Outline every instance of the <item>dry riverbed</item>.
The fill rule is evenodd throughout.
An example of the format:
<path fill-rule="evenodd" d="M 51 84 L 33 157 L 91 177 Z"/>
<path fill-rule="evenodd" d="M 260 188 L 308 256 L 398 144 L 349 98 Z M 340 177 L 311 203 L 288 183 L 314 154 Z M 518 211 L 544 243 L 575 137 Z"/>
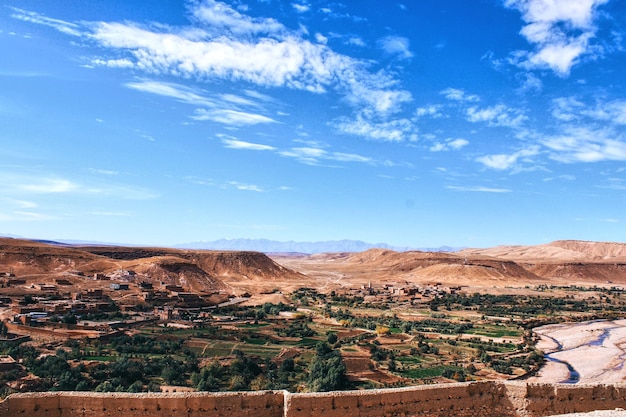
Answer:
<path fill-rule="evenodd" d="M 580 323 L 573 323 L 555 324 L 536 328 L 535 332 L 541 337 L 537 347 L 547 355 L 547 360 L 545 365 L 535 377 L 529 379 L 529 382 L 557 383 L 561 382 L 580 383 L 617 383 L 626 381 L 626 369 L 624 369 L 624 360 L 626 360 L 626 320 L 616 320 L 614 321 L 596 321 Z"/>

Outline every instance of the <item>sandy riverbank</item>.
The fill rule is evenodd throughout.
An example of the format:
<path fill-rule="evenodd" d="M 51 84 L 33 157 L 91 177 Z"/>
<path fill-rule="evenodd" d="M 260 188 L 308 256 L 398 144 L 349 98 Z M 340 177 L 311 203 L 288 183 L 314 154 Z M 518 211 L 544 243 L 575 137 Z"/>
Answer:
<path fill-rule="evenodd" d="M 579 375 L 579 383 L 613 383 L 626 381 L 626 370 L 623 365 L 626 358 L 626 320 L 599 321 L 580 323 L 568 323 L 543 326 L 533 330 L 541 337 L 537 347 L 552 358 L 559 361 L 548 361 L 538 374 L 527 381 L 532 382 L 556 383 L 566 381 L 570 376 L 570 371 L 565 363 L 569 363 Z"/>

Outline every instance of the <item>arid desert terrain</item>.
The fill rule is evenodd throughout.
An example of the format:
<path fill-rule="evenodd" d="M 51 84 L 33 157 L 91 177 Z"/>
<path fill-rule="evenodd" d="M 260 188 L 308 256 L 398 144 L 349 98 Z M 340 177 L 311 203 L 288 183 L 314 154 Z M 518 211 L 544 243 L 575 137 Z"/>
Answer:
<path fill-rule="evenodd" d="M 4 331 L 3 357 L 10 372 L 3 382 L 3 394 L 51 389 L 148 391 L 159 390 L 213 390 L 264 389 L 316 390 L 390 387 L 459 381 L 521 379 L 544 382 L 599 383 L 623 382 L 626 339 L 626 244 L 576 241 L 559 241 L 537 246 L 511 246 L 450 252 L 395 251 L 376 249 L 355 253 L 298 254 L 108 246 L 74 246 L 48 242 L 0 238 L 0 316 Z M 316 363 L 325 360 L 339 367 L 339 380 L 316 379 Z M 141 366 L 142 371 L 115 377 L 117 366 Z M 236 372 L 242 365 L 251 372 L 244 379 Z M 178 370 L 174 373 L 162 372 L 163 366 Z M 51 369 L 51 356 L 60 359 Z"/>

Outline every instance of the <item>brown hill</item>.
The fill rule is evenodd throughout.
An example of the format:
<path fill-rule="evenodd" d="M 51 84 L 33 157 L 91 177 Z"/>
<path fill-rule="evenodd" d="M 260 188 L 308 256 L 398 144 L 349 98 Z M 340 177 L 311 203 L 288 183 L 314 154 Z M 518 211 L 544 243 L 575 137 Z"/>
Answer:
<path fill-rule="evenodd" d="M 415 251 L 401 252 L 379 249 L 374 249 L 359 253 L 318 254 L 305 258 L 275 258 L 279 263 L 317 278 L 320 287 L 335 286 L 352 286 L 369 282 L 378 283 L 410 282 L 485 287 L 495 287 L 535 285 L 543 283 L 553 285 L 598 285 L 617 284 L 626 285 L 626 244 L 618 243 L 574 241 L 558 241 L 547 244 L 532 246 L 502 246 L 484 249 L 467 249 L 454 253 L 435 253 Z"/>
<path fill-rule="evenodd" d="M 508 260 L 495 259 L 484 256 L 475 256 L 467 257 L 449 253 L 412 251 L 402 252 L 375 249 L 350 256 L 346 260 L 346 262 L 364 266 L 369 270 L 383 270 L 389 272 L 390 276 L 411 281 L 429 281 L 444 282 L 455 285 L 464 285 L 469 282 L 478 283 L 493 283 L 498 281 L 503 284 L 508 281 L 514 280 L 518 282 L 533 282 L 539 280 L 540 278 L 512 261 Z"/>
<path fill-rule="evenodd" d="M 541 277 L 547 281 L 565 284 L 574 283 L 615 283 L 626 284 L 626 244 L 622 243 L 580 241 L 574 240 L 562 240 L 546 244 L 531 246 L 499 246 L 494 248 L 480 249 L 467 249 L 459 252 L 459 255 L 470 256 L 489 256 L 501 259 L 513 260 L 529 271 Z"/>
<path fill-rule="evenodd" d="M 320 254 L 304 258 L 276 258 L 278 262 L 318 279 L 318 286 L 351 286 L 367 283 L 401 283 L 410 282 L 422 284 L 442 283 L 446 285 L 503 286 L 515 283 L 519 285 L 541 283 L 542 279 L 513 261 L 482 256 L 460 256 L 453 253 L 427 252 L 415 251 L 401 252 L 379 249 L 373 249 L 358 253 Z"/>
<path fill-rule="evenodd" d="M 556 261 L 585 261 L 626 260 L 626 244 L 622 243 L 597 242 L 570 240 L 561 240 L 545 244 L 529 246 L 498 246 L 493 248 L 477 249 L 464 249 L 457 254 L 467 256 L 484 255 L 499 258 L 503 258 L 518 261 L 540 261 L 544 262 L 553 260 Z"/>
<path fill-rule="evenodd" d="M 79 269 L 87 273 L 99 272 L 111 268 L 115 268 L 115 263 L 110 260 L 85 251 L 65 246 L 58 246 L 22 239 L 0 238 L 0 271 L 5 272 L 11 271 L 19 276 L 24 275 L 53 274 Z"/>
<path fill-rule="evenodd" d="M 179 267 L 186 263 L 194 265 L 210 276 L 213 280 L 226 282 L 226 285 L 244 282 L 253 287 L 257 285 L 271 287 L 274 281 L 288 280 L 297 280 L 302 278 L 299 274 L 275 262 L 266 255 L 259 252 L 237 251 L 187 250 L 160 248 L 105 247 L 84 247 L 80 249 L 109 258 L 124 260 L 132 265 L 140 265 L 146 263 L 160 265 L 162 269 L 167 271 L 172 269 L 172 258 L 180 259 Z M 159 260 L 169 259 L 168 263 L 161 265 Z"/>
<path fill-rule="evenodd" d="M 0 272 L 12 272 L 19 276 L 30 276 L 44 282 L 57 276 L 79 271 L 87 276 L 97 273 L 112 274 L 122 270 L 135 272 L 140 275 L 142 280 L 148 280 L 157 283 L 163 282 L 180 285 L 195 291 L 211 291 L 225 289 L 231 286 L 224 281 L 246 282 L 263 282 L 272 287 L 274 281 L 291 280 L 302 277 L 297 273 L 277 264 L 264 254 L 256 252 L 215 251 L 109 246 L 74 246 L 49 244 L 28 240 L 0 238 Z"/>

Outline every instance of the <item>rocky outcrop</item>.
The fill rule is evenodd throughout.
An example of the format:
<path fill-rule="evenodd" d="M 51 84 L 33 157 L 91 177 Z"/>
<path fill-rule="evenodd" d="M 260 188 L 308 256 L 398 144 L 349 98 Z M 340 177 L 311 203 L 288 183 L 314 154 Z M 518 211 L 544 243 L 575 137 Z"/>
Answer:
<path fill-rule="evenodd" d="M 68 392 L 13 394 L 0 403 L 0 417 L 137 417 L 141 416 L 162 417 L 310 417 L 378 417 L 382 416 L 427 417 L 537 417 L 571 413 L 583 413 L 598 410 L 614 410 L 626 407 L 626 385 L 576 385 L 486 381 L 374 390 L 295 394 L 279 391 L 227 393 L 200 393 L 136 394 Z"/>

